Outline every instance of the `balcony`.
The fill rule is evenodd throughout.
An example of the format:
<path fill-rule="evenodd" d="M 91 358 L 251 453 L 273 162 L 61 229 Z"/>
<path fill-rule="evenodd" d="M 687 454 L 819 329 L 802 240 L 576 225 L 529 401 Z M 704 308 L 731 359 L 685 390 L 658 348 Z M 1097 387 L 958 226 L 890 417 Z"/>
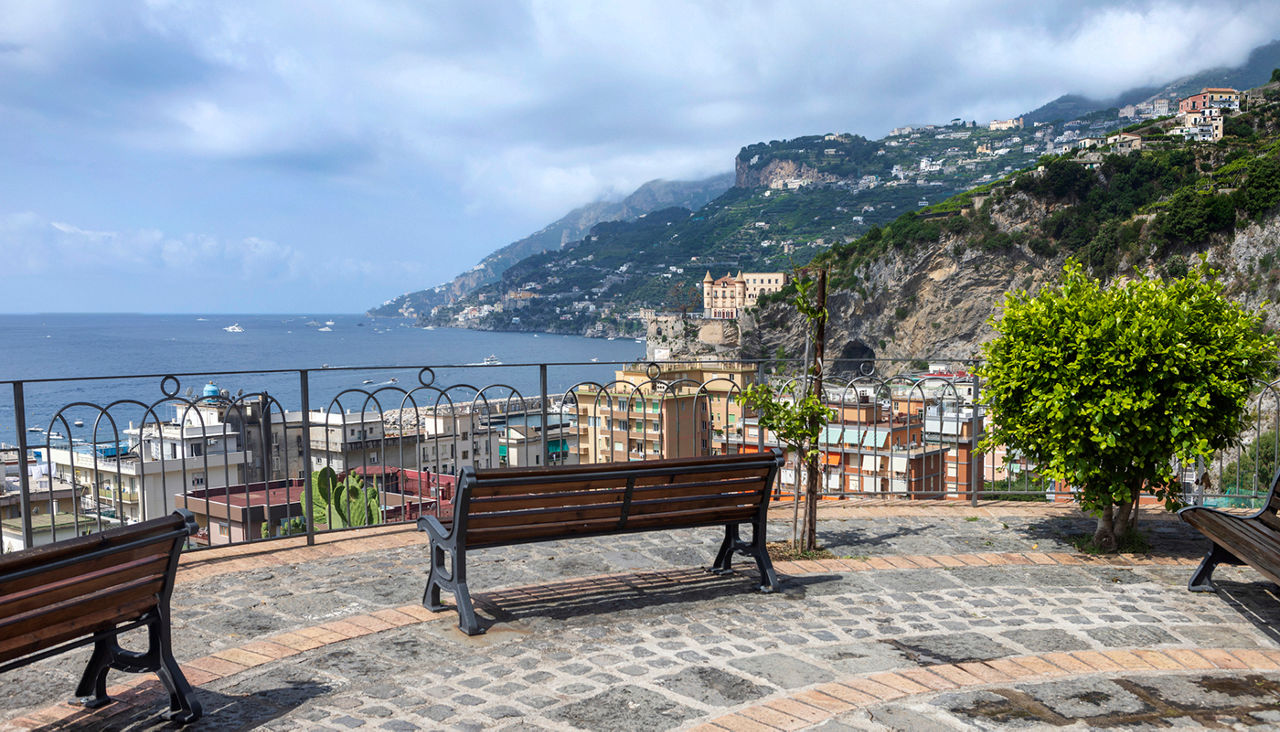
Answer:
<path fill-rule="evenodd" d="M 736 576 L 704 573 L 724 533 L 718 527 L 480 550 L 469 556 L 468 573 L 489 634 L 477 640 L 460 636 L 452 612 L 434 613 L 421 607 L 426 539 L 411 523 L 421 513 L 451 517 L 455 459 L 446 476 L 430 475 L 419 451 L 408 451 L 406 466 L 381 465 L 360 475 L 364 481 L 419 486 L 400 503 L 384 497 L 382 524 L 333 532 L 303 521 L 305 534 L 264 537 L 251 527 L 234 540 L 215 531 L 183 554 L 173 603 L 176 652 L 207 711 L 202 728 L 478 728 L 613 729 L 625 722 L 642 729 L 844 726 L 923 715 L 947 728 L 998 727 L 1012 715 L 1029 725 L 1198 724 L 1209 718 L 1266 722 L 1280 681 L 1276 604 L 1250 569 L 1220 569 L 1224 595 L 1187 594 L 1183 586 L 1204 548 L 1200 538 L 1162 512 L 1148 511 L 1141 521 L 1160 528 L 1152 556 L 1124 555 L 1102 562 L 1077 554 L 1067 535 L 1090 532 L 1092 526 L 1028 465 L 997 486 L 939 477 L 879 460 L 869 473 L 832 466 L 821 470 L 825 500 L 819 508 L 818 538 L 838 559 L 777 564 L 784 592 L 760 595 L 754 567 L 740 562 Z M 84 713 L 61 704 L 80 668 L 62 655 L 6 674 L 0 717 L 9 727 L 148 728 L 163 703 L 153 676 L 112 673 L 109 683 L 142 681 L 114 705 Z M 287 428 L 279 441 L 250 440 L 243 485 L 218 491 L 244 496 L 244 506 L 279 511 L 271 527 L 297 516 L 309 466 L 294 456 L 301 433 Z M 597 452 L 571 438 L 559 454 L 637 459 L 662 456 L 636 443 Z M 790 486 L 777 485 L 768 538 L 789 538 Z M 93 514 L 81 499 L 70 506 L 89 530 L 112 525 L 107 489 Z M 1243 474 L 1234 485 L 1191 495 L 1201 502 L 1254 500 Z M 0 521 L 0 539 L 39 534 L 42 513 Z M 162 485 L 149 473 L 126 499 L 144 503 Z M 707 440 L 714 451 L 758 449 L 758 439 Z M 40 496 L 39 479 L 30 477 L 14 492 L 29 505 Z M 157 379 L 138 377 L 137 400 L 153 404 Z M 1097 703 L 1062 704 L 1064 684 Z M 1136 615 L 1160 631 L 1158 637 L 1133 632 Z M 993 466 L 989 459 L 974 453 L 975 481 Z M 1110 703 L 1126 693 L 1142 701 L 1118 711 Z M 288 409 L 300 406 L 285 389 L 271 389 Z M 333 397 L 316 386 L 311 403 Z M 1000 502 L 993 495 L 1039 499 Z M 535 409 L 565 397 L 551 393 Z M 1205 471 L 1185 469 L 1188 483 Z M 473 451 L 466 465 L 484 467 Z"/>

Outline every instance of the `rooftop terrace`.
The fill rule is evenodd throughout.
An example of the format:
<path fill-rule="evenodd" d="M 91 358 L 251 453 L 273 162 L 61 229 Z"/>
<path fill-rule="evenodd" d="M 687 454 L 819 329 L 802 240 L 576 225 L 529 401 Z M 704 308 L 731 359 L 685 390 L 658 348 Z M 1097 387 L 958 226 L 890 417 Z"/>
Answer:
<path fill-rule="evenodd" d="M 300 537 L 189 553 L 183 559 L 173 600 L 176 653 L 207 711 L 195 729 L 695 729 L 713 730 L 1025 728 L 1076 725 L 1092 727 L 1213 726 L 1275 728 L 1280 724 L 1280 607 L 1274 589 L 1249 569 L 1219 569 L 1220 594 L 1192 594 L 1184 586 L 1207 543 L 1169 514 L 1143 515 L 1154 554 L 1094 558 L 1075 552 L 1068 537 L 1092 529 L 1075 508 L 1051 504 L 983 502 L 979 505 L 871 502 L 823 504 L 819 539 L 844 559 L 777 563 L 785 590 L 775 595 L 756 594 L 749 574 L 721 578 L 703 572 L 722 536 L 716 528 L 479 550 L 470 556 L 471 583 L 481 614 L 493 622 L 486 635 L 465 637 L 453 612 L 432 613 L 419 605 L 427 569 L 425 536 L 400 525 L 318 536 L 313 547 Z M 111 674 L 118 702 L 90 713 L 58 702 L 70 696 L 87 650 L 6 673 L 0 711 L 2 729 L 160 729 L 161 690 L 153 675 Z M 789 534 L 781 506 L 770 538 Z"/>

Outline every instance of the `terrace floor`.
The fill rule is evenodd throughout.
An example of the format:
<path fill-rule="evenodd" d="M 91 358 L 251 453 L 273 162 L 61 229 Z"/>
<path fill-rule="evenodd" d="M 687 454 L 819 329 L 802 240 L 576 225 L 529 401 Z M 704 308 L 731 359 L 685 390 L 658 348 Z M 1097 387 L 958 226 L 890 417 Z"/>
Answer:
<path fill-rule="evenodd" d="M 1190 594 L 1184 586 L 1207 543 L 1171 516 L 1143 515 L 1154 555 L 1091 559 L 1072 550 L 1068 536 L 1092 529 L 1075 509 L 1042 504 L 987 503 L 979 507 L 919 503 L 824 505 L 819 538 L 844 560 L 777 564 L 785 590 L 771 596 L 755 592 L 752 573 L 723 578 L 704 573 L 721 535 L 711 528 L 478 551 L 469 568 L 481 614 L 497 620 L 486 635 L 468 638 L 457 629 L 455 613 L 430 613 L 419 605 L 426 572 L 425 536 L 402 526 L 331 535 L 309 548 L 299 540 L 194 553 L 185 558 L 173 600 L 176 651 L 206 710 L 194 729 L 587 729 L 634 730 L 949 729 L 1239 727 L 1280 730 L 1280 598 L 1249 568 L 1220 568 L 1220 594 Z M 111 673 L 118 701 L 91 714 L 66 704 L 88 652 L 79 651 L 12 672 L 1 680 L 0 729 L 160 729 L 163 699 L 154 676 Z M 789 534 L 780 508 L 770 538 Z"/>

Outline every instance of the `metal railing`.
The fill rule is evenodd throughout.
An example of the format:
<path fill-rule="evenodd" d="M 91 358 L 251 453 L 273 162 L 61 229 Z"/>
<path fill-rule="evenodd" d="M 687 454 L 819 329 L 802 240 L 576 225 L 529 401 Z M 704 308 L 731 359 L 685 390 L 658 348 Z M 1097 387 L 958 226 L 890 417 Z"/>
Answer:
<path fill-rule="evenodd" d="M 0 424 L 0 446 L 7 472 L 0 498 L 0 551 L 10 551 L 150 518 L 183 507 L 194 512 L 202 528 L 192 547 L 264 541 L 295 534 L 315 535 L 373 524 L 408 522 L 428 513 L 449 521 L 457 472 L 465 465 L 483 468 L 650 459 L 766 450 L 779 444 L 740 397 L 748 384 L 769 382 L 779 395 L 802 390 L 796 361 L 646 363 L 553 363 L 466 367 L 386 366 L 144 375 L 0 382 L 12 397 L 13 424 Z M 818 450 L 824 499 L 890 498 L 969 501 L 989 499 L 1068 500 L 1072 490 L 1041 478 L 1034 465 L 999 448 L 987 455 L 977 448 L 984 432 L 982 385 L 970 362 L 865 361 L 829 362 L 823 394 L 836 416 L 825 428 Z M 1260 500 L 1280 459 L 1280 389 L 1259 385 L 1243 447 L 1220 456 L 1212 465 L 1177 466 L 1187 502 L 1244 507 Z M 775 487 L 775 499 L 791 500 L 805 481 L 804 469 L 790 454 Z M 434 375 L 443 368 L 477 378 L 501 372 L 501 383 L 437 385 Z M 322 468 L 333 468 L 336 480 L 321 485 L 315 477 Z M 609 365 L 613 379 L 579 378 Z M 87 398 L 60 402 L 71 387 Z M 234 395 L 211 380 L 244 387 Z"/>

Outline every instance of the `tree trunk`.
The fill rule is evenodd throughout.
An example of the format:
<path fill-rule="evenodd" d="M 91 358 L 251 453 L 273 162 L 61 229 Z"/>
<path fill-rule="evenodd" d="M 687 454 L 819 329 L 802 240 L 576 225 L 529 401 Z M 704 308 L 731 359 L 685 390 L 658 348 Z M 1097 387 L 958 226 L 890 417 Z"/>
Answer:
<path fill-rule="evenodd" d="M 1109 553 L 1116 553 L 1121 541 L 1136 525 L 1138 509 L 1134 500 L 1111 505 L 1104 508 L 1098 518 L 1093 541 L 1095 545 L 1099 550 Z"/>
<path fill-rule="evenodd" d="M 1097 520 L 1097 524 L 1093 540 L 1096 547 L 1105 552 L 1115 552 L 1117 545 L 1117 540 L 1114 529 L 1113 506 L 1105 506 Z"/>
<path fill-rule="evenodd" d="M 823 269 L 818 271 L 817 294 L 818 315 L 813 322 L 814 341 L 811 392 L 824 404 L 823 377 L 825 350 L 825 336 L 827 289 L 827 271 Z M 809 474 L 807 484 L 806 507 L 806 528 L 804 540 L 804 550 L 808 552 L 815 551 L 817 547 L 816 534 L 817 510 L 819 495 L 819 473 L 820 455 L 816 449 L 808 459 Z M 812 447 L 820 448 L 820 444 Z"/>

